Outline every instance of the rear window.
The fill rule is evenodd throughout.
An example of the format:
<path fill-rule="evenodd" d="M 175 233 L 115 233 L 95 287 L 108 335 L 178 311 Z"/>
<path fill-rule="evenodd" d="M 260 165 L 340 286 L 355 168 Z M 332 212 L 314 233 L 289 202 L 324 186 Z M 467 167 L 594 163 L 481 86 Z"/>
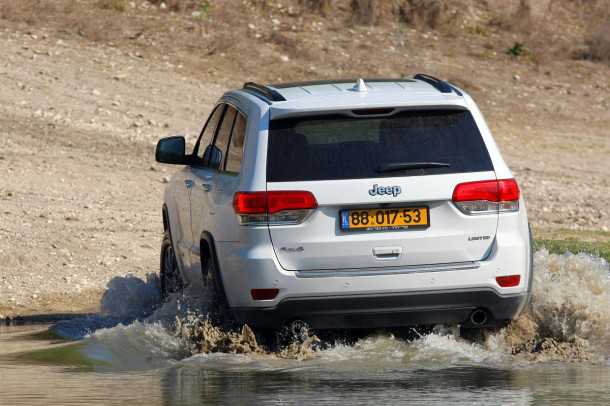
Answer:
<path fill-rule="evenodd" d="M 470 112 L 461 110 L 430 110 L 426 111 L 403 111 L 388 117 L 353 117 L 342 115 L 312 116 L 274 120 L 270 122 L 268 153 L 267 180 L 272 182 L 414 176 L 469 172 L 492 171 L 493 167 L 484 143 Z M 383 171 L 388 164 L 430 163 L 430 162 L 447 164 L 447 166 Z"/>

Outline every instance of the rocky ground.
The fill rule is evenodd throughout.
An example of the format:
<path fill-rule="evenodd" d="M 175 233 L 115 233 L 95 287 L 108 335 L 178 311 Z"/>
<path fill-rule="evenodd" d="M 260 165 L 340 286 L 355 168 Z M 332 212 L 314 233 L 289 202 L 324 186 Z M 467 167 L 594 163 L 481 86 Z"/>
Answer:
<path fill-rule="evenodd" d="M 162 230 L 160 212 L 163 184 L 173 169 L 156 165 L 153 158 L 154 140 L 169 133 L 186 133 L 192 136 L 222 88 L 209 84 L 205 86 L 167 66 L 150 66 L 148 61 L 107 48 L 66 42 L 52 38 L 8 30 L 0 33 L 0 52 L 6 56 L 0 64 L 0 278 L 0 314 L 6 316 L 18 314 L 93 311 L 99 306 L 100 294 L 110 278 L 130 273 L 141 276 L 158 270 L 158 249 Z"/>
<path fill-rule="evenodd" d="M 610 239 L 610 67 L 602 63 L 572 59 L 546 60 L 543 64 L 511 58 L 501 50 L 489 50 L 488 39 L 476 37 L 470 42 L 426 30 L 398 27 L 353 27 L 348 30 L 325 29 L 321 23 L 306 21 L 295 35 L 305 39 L 309 50 L 327 45 L 333 51 L 326 58 L 310 54 L 286 53 L 286 45 L 269 42 L 261 19 L 239 29 L 254 31 L 244 44 L 202 55 L 208 68 L 203 72 L 191 49 L 177 46 L 166 53 L 159 43 L 133 45 L 133 41 L 95 40 L 39 22 L 29 24 L 0 19 L 0 140 L 0 317 L 24 314 L 95 311 L 108 280 L 130 273 L 141 277 L 157 271 L 161 226 L 160 209 L 163 184 L 175 169 L 155 164 L 153 157 L 154 142 L 160 137 L 181 132 L 192 141 L 216 98 L 228 87 L 253 79 L 265 81 L 328 77 L 397 75 L 422 71 L 447 77 L 472 92 L 487 117 L 501 149 L 526 195 L 530 217 L 538 235 L 582 232 L 588 239 Z M 265 41 L 264 58 L 253 64 L 241 59 L 250 41 Z M 270 32 L 294 32 L 283 16 Z M 370 40 L 389 43 L 380 50 L 365 44 Z M 262 63 L 273 63 L 272 70 L 261 70 Z M 359 70 L 352 60 L 367 60 Z"/>

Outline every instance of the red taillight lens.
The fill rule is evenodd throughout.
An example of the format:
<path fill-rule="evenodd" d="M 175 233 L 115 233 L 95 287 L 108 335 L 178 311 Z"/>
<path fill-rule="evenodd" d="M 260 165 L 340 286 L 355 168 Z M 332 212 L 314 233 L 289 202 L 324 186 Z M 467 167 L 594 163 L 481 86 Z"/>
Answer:
<path fill-rule="evenodd" d="M 503 202 L 504 201 L 514 201 L 519 200 L 520 196 L 520 191 L 519 187 L 517 183 L 514 179 L 506 179 L 504 180 L 498 180 L 498 187 L 499 201 Z"/>
<path fill-rule="evenodd" d="M 517 182 L 513 179 L 505 179 L 501 180 L 490 180 L 462 183 L 457 185 L 454 190 L 452 200 L 460 210 L 466 214 L 481 214 L 502 211 L 502 212 L 517 211 L 519 207 L 518 203 L 520 196 L 520 191 Z"/>
<path fill-rule="evenodd" d="M 253 300 L 271 300 L 277 297 L 278 293 L 279 293 L 279 289 L 275 288 L 271 288 L 269 289 L 252 289 L 251 292 L 251 296 Z"/>
<path fill-rule="evenodd" d="M 294 210 L 313 209 L 317 208 L 317 202 L 312 193 L 305 191 L 273 191 L 271 192 L 267 192 L 268 213 L 272 214 L 286 210 Z"/>
<path fill-rule="evenodd" d="M 311 210 L 317 208 L 317 201 L 311 192 L 305 191 L 272 191 L 268 192 L 237 192 L 234 197 L 233 205 L 236 213 L 240 219 L 240 223 L 246 225 L 277 224 L 297 224 L 303 220 Z"/>
<path fill-rule="evenodd" d="M 520 281 L 520 275 L 510 275 L 508 276 L 502 276 L 496 277 L 496 281 L 500 287 L 514 287 L 519 285 Z"/>
<path fill-rule="evenodd" d="M 494 180 L 492 181 L 483 181 L 463 183 L 457 185 L 454 190 L 453 195 L 453 202 L 471 201 L 482 200 L 493 202 L 498 202 L 498 182 Z"/>
<path fill-rule="evenodd" d="M 237 192 L 234 196 L 233 205 L 234 209 L 237 214 L 259 214 L 267 212 L 267 197 L 266 192 Z"/>

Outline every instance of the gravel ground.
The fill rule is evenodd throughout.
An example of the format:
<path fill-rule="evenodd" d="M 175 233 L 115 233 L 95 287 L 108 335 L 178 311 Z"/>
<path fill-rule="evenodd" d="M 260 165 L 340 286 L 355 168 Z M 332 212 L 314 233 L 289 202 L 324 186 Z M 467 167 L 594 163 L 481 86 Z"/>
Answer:
<path fill-rule="evenodd" d="M 226 87 L 227 81 L 210 83 L 201 74 L 165 60 L 161 54 L 147 59 L 127 48 L 97 44 L 75 37 L 57 36 L 44 30 L 7 28 L 0 32 L 0 172 L 0 317 L 21 314 L 96 311 L 105 286 L 112 278 L 131 274 L 141 277 L 158 269 L 158 248 L 162 232 L 160 212 L 163 184 L 174 169 L 153 163 L 153 146 L 158 138 L 175 132 L 189 135 L 191 142 L 214 101 Z M 524 67 L 507 67 L 503 62 L 483 62 L 472 59 L 449 59 L 443 70 L 473 71 L 479 65 L 487 70 L 473 91 L 496 136 L 499 145 L 524 190 L 532 223 L 540 231 L 564 229 L 606 231 L 610 228 L 610 68 L 581 61 L 551 65 L 552 76 L 541 71 L 528 78 Z M 426 51 L 411 62 L 420 66 L 431 66 L 438 55 Z M 496 74 L 504 78 L 497 90 Z"/>

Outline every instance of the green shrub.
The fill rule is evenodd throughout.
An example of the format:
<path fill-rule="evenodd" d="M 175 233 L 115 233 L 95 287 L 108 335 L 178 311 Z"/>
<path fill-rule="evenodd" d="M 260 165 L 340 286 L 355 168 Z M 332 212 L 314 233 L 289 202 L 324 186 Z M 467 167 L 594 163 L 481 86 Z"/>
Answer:
<path fill-rule="evenodd" d="M 506 53 L 514 57 L 518 57 L 524 55 L 526 52 L 525 44 L 519 42 L 515 42 L 515 43 L 511 48 L 507 49 Z"/>

